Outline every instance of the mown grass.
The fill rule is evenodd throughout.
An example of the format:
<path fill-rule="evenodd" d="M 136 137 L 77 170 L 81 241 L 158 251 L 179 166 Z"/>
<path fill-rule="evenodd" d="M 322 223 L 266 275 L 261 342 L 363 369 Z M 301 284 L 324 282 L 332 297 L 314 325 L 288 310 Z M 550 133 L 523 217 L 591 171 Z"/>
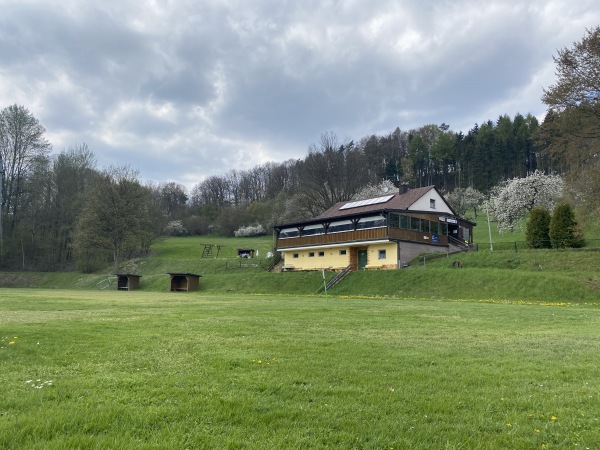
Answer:
<path fill-rule="evenodd" d="M 466 302 L 277 296 L 210 295 L 195 293 L 121 292 L 0 289 L 0 334 L 4 339 L 0 349 L 0 448 L 381 448 L 431 449 L 436 448 L 520 449 L 599 448 L 600 370 L 596 360 L 600 347 L 600 308 L 580 305 L 567 307 Z"/>

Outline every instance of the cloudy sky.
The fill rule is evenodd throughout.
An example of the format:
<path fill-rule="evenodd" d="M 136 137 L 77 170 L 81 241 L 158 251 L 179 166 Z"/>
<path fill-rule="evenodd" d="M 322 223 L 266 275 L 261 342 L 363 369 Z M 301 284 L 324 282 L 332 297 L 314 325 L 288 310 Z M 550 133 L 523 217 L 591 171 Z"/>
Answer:
<path fill-rule="evenodd" d="M 0 0 L 0 109 L 16 103 L 27 107 L 46 129 L 55 153 L 86 143 L 97 157 L 99 168 L 126 164 L 138 170 L 145 181 L 182 183 L 189 188 L 209 176 L 250 168 L 261 163 L 304 157 L 310 144 L 318 142 L 323 132 L 333 132 L 342 140 L 388 133 L 399 127 L 402 131 L 428 124 L 448 123 L 453 131 L 467 131 L 474 125 L 500 116 L 531 113 L 543 119 L 542 89 L 555 83 L 553 55 L 583 37 L 585 29 L 600 25 L 600 3 L 596 0 L 489 0 L 481 3 L 471 0 L 145 0 Z"/>

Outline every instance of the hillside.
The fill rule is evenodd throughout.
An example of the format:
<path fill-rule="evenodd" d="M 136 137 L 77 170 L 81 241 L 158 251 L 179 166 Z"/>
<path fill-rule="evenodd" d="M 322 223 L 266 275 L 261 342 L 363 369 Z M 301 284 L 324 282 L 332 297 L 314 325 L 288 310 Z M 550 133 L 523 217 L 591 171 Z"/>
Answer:
<path fill-rule="evenodd" d="M 353 296 L 451 299 L 460 300 L 562 302 L 596 302 L 600 295 L 600 252 L 590 249 L 575 251 L 535 250 L 515 250 L 512 240 L 519 242 L 518 249 L 523 247 L 520 234 L 505 236 L 493 235 L 495 246 L 506 250 L 489 251 L 486 227 L 479 226 L 475 235 L 476 241 L 480 242 L 479 251 L 428 259 L 417 258 L 409 268 L 395 271 L 355 272 L 328 293 L 335 296 Z M 218 293 L 311 295 L 317 293 L 323 284 L 322 274 L 318 272 L 299 272 L 271 273 L 266 271 L 269 261 L 266 256 L 272 247 L 272 236 L 252 238 L 204 237 L 169 237 L 155 244 L 152 256 L 128 261 L 122 268 L 122 272 L 142 274 L 142 290 L 169 292 L 169 272 L 190 272 L 202 275 L 200 293 Z M 116 290 L 116 279 L 110 267 L 101 272 L 92 274 L 70 273 L 0 273 L 0 286 L 108 290 Z M 237 258 L 237 248 L 247 248 L 256 250 L 259 257 L 248 259 Z M 204 245 L 213 245 L 213 257 L 202 258 Z M 461 261 L 462 268 L 454 267 L 454 261 Z M 334 273 L 326 273 L 327 280 L 333 277 Z M 217 257 L 217 245 L 221 246 Z"/>

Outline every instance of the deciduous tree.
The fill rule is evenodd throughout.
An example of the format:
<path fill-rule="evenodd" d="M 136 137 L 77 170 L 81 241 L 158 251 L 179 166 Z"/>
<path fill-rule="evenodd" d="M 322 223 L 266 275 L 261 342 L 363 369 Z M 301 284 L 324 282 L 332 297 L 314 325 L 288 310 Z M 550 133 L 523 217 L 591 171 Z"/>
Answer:
<path fill-rule="evenodd" d="M 378 184 L 372 185 L 373 184 L 368 184 L 358 191 L 352 198 L 354 200 L 366 199 L 385 195 L 394 194 L 398 192 L 398 188 L 389 180 L 384 180 Z"/>
<path fill-rule="evenodd" d="M 446 199 L 450 205 L 459 216 L 465 216 L 468 210 L 472 209 L 476 219 L 478 210 L 484 202 L 485 198 L 484 194 L 477 190 L 471 187 L 466 188 L 457 188 L 445 196 Z"/>
<path fill-rule="evenodd" d="M 0 113 L 0 149 L 4 166 L 4 181 L 2 187 L 4 204 L 0 209 L 4 220 L 2 222 L 7 224 L 12 231 L 20 219 L 20 211 L 24 182 L 36 158 L 45 157 L 50 153 L 50 145 L 45 136 L 45 129 L 27 108 L 15 104 L 4 109 Z"/>
<path fill-rule="evenodd" d="M 544 90 L 542 101 L 548 105 L 549 109 L 557 113 L 572 111 L 577 111 L 581 118 L 586 118 L 587 120 L 578 121 L 575 127 L 564 126 L 563 130 L 570 135 L 572 141 L 586 139 L 600 139 L 600 69 L 600 25 L 587 31 L 581 41 L 575 42 L 571 48 L 564 48 L 558 51 L 558 56 L 554 57 L 556 67 L 557 83 Z M 568 121 L 561 125 L 569 125 Z"/>
<path fill-rule="evenodd" d="M 300 193 L 299 200 L 303 207 L 310 211 L 312 215 L 317 215 L 337 202 L 348 200 L 365 184 L 367 175 L 364 169 L 365 162 L 363 153 L 354 147 L 354 142 L 340 143 L 335 133 L 324 133 L 321 138 L 320 144 L 310 146 L 308 155 L 301 166 L 301 179 L 302 189 Z"/>
<path fill-rule="evenodd" d="M 556 66 L 557 83 L 544 90 L 542 99 L 550 108 L 541 128 L 539 140 L 549 153 L 561 162 L 567 170 L 566 179 L 573 203 L 582 217 L 589 223 L 597 223 L 600 216 L 600 196 L 598 196 L 598 176 L 600 163 L 600 25 L 588 30 L 580 41 L 576 42 L 569 48 L 563 48 L 554 59 Z"/>
<path fill-rule="evenodd" d="M 524 178 L 514 178 L 494 187 L 491 191 L 489 206 L 493 214 L 497 219 L 500 232 L 513 231 L 517 220 L 521 219 L 536 206 L 543 206 L 551 211 L 562 197 L 564 184 L 562 178 L 556 175 L 547 175 L 537 171 Z"/>
<path fill-rule="evenodd" d="M 148 215 L 150 195 L 148 191 L 140 185 L 137 173 L 126 166 L 120 168 L 112 168 L 98 175 L 95 179 L 77 226 L 76 238 L 76 246 L 79 256 L 93 255 L 96 250 L 100 252 L 111 252 L 114 268 L 117 272 L 125 252 L 140 249 L 144 240 L 148 238 L 147 234 L 153 233 Z"/>

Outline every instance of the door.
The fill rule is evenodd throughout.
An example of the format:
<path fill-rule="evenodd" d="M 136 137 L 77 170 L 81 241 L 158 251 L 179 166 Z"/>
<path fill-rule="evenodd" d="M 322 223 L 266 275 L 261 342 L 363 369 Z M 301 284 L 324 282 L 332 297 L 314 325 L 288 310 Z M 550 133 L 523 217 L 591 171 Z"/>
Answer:
<path fill-rule="evenodd" d="M 365 268 L 367 264 L 367 250 L 358 250 L 358 269 L 360 270 Z"/>

